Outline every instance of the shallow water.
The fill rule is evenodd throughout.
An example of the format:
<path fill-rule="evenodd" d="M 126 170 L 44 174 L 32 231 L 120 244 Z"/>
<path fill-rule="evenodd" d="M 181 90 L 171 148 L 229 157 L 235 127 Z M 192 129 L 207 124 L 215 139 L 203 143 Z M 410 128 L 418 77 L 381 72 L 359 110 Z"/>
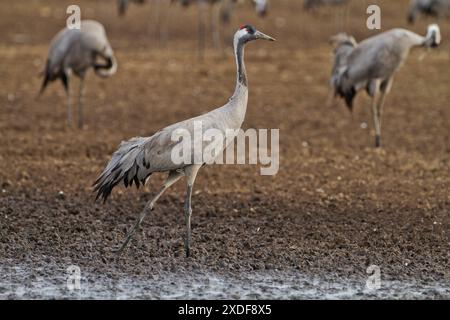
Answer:
<path fill-rule="evenodd" d="M 401 299 L 450 299 L 450 285 L 441 283 L 425 284 L 381 280 L 379 289 L 369 289 L 366 285 L 366 280 L 338 278 L 334 276 L 311 277 L 297 273 L 252 273 L 228 275 L 207 273 L 163 273 L 156 275 L 151 279 L 136 277 L 80 272 L 80 277 L 75 273 L 69 274 L 68 270 L 54 268 L 50 270 L 41 268 L 33 269 L 23 266 L 0 267 L 1 272 L 0 281 L 0 299 L 153 299 Z"/>

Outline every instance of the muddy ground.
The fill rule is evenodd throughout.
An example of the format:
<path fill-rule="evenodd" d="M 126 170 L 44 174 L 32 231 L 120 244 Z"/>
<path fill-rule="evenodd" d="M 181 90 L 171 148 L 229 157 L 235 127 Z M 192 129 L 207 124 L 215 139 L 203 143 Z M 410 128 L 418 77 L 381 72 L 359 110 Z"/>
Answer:
<path fill-rule="evenodd" d="M 233 30 L 246 21 L 278 39 L 278 43 L 251 43 L 245 52 L 251 93 L 244 128 L 280 128 L 280 170 L 276 176 L 260 176 L 258 165 L 210 166 L 202 169 L 196 182 L 193 204 L 192 258 L 183 257 L 184 218 L 183 213 L 184 182 L 179 182 L 163 196 L 124 254 L 118 258 L 111 250 L 119 245 L 147 200 L 159 189 L 163 175 L 154 175 L 145 190 L 116 189 L 107 204 L 96 203 L 90 187 L 122 139 L 149 135 L 166 125 L 199 114 L 225 103 L 234 89 L 235 67 L 230 46 L 222 53 L 208 45 L 204 62 L 198 62 L 196 48 L 196 9 L 171 8 L 168 43 L 164 46 L 156 40 L 153 6 L 132 7 L 125 19 L 118 19 L 114 1 L 80 1 L 83 18 L 95 18 L 104 24 L 120 65 L 117 75 L 105 81 L 90 74 L 87 81 L 86 126 L 83 130 L 66 128 L 65 94 L 59 82 L 51 85 L 42 97 L 36 99 L 40 84 L 39 72 L 44 66 L 49 41 L 65 22 L 65 8 L 74 1 L 1 1 L 0 5 L 0 255 L 1 262 L 0 297 L 7 298 L 187 298 L 450 298 L 450 129 L 450 20 L 440 22 L 444 44 L 419 61 L 422 52 L 414 52 L 398 75 L 386 105 L 383 121 L 383 149 L 375 150 L 369 99 L 362 93 L 357 99 L 353 115 L 338 101 L 331 107 L 326 105 L 331 57 L 327 39 L 338 31 L 345 30 L 360 40 L 375 33 L 366 28 L 365 1 L 355 1 L 347 10 L 324 10 L 310 15 L 302 11 L 300 1 L 273 0 L 268 18 L 256 18 L 250 6 L 242 6 L 222 37 L 229 39 Z M 407 0 L 399 1 L 371 1 L 381 5 L 383 31 L 396 26 L 406 27 Z M 82 276 L 82 293 L 71 293 L 66 289 L 67 266 L 78 265 Z M 380 266 L 382 289 L 368 292 L 365 288 L 369 265 Z M 411 30 L 424 34 L 430 19 L 421 19 Z M 126 289 L 113 290 L 107 284 Z"/>

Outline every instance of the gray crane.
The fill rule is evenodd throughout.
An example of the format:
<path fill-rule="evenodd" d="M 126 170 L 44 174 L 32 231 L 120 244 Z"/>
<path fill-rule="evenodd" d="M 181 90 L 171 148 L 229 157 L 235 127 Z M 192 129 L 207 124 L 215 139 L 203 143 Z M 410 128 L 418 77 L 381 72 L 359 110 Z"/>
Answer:
<path fill-rule="evenodd" d="M 446 16 L 450 16 L 450 0 L 411 0 L 409 12 L 407 18 L 409 23 L 414 23 L 417 19 L 420 14 L 422 14 L 436 17 L 441 18 Z"/>
<path fill-rule="evenodd" d="M 92 67 L 97 75 L 103 78 L 112 76 L 117 71 L 117 63 L 112 49 L 107 38 L 104 27 L 99 22 L 91 20 L 82 20 L 80 29 L 68 29 L 67 27 L 62 30 L 52 39 L 44 72 L 44 78 L 41 89 L 40 94 L 42 94 L 49 83 L 57 79 L 60 79 L 67 93 L 67 116 L 68 126 L 72 127 L 71 91 L 69 83 L 69 77 L 73 73 L 80 78 L 80 82 L 78 102 L 78 127 L 83 128 L 83 122 L 84 82 L 87 71 Z"/>
<path fill-rule="evenodd" d="M 417 47 L 429 48 L 439 46 L 441 39 L 439 26 L 434 24 L 429 26 L 425 37 L 404 29 L 393 29 L 369 38 L 357 44 L 353 38 L 342 34 L 334 37 L 335 47 L 335 58 L 331 80 L 331 84 L 335 91 L 335 94 L 345 99 L 348 108 L 352 110 L 354 97 L 360 89 L 365 89 L 372 98 L 372 110 L 376 134 L 375 143 L 376 147 L 381 147 L 381 117 L 386 95 L 391 89 L 394 75 L 404 63 L 411 49 Z"/>
<path fill-rule="evenodd" d="M 122 252 L 145 217 L 154 207 L 156 202 L 163 193 L 183 176 L 186 176 L 187 187 L 184 210 L 186 227 L 185 247 L 186 257 L 190 256 L 191 218 L 192 211 L 191 204 L 191 198 L 194 184 L 198 171 L 205 163 L 191 159 L 202 159 L 204 144 L 199 148 L 189 144 L 192 156 L 190 161 L 179 164 L 174 161 L 172 155 L 173 150 L 183 139 L 175 143 L 172 139 L 172 133 L 181 130 L 194 134 L 194 128 L 200 121 L 203 132 L 210 129 L 220 130 L 227 138 L 223 140 L 222 151 L 233 141 L 229 136 L 228 130 L 236 130 L 240 128 L 245 118 L 248 99 L 248 87 L 247 76 L 244 61 L 244 45 L 250 41 L 260 39 L 274 41 L 275 39 L 262 33 L 250 25 L 244 25 L 234 34 L 234 51 L 237 68 L 237 77 L 235 90 L 227 104 L 200 116 L 176 123 L 160 130 L 150 137 L 136 137 L 121 143 L 104 170 L 93 185 L 97 198 L 102 198 L 106 201 L 112 190 L 118 183 L 123 182 L 126 188 L 134 183 L 138 187 L 145 184 L 147 178 L 154 172 L 168 172 L 168 176 L 162 188 L 151 200 L 147 202 L 139 218 L 127 235 L 122 245 L 117 251 Z"/>

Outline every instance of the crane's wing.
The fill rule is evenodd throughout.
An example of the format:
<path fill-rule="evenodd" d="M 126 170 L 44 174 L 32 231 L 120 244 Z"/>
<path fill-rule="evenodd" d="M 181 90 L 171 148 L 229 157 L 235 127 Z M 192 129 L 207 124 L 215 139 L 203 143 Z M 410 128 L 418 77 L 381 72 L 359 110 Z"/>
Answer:
<path fill-rule="evenodd" d="M 377 79 L 387 80 L 398 69 L 409 51 L 408 45 L 403 40 L 408 31 L 399 29 L 394 29 L 363 41 L 349 54 L 347 61 L 347 66 L 345 70 L 345 79 L 350 82 L 346 86 L 352 86 L 357 91 L 367 86 L 370 80 Z"/>
<path fill-rule="evenodd" d="M 202 134 L 205 130 L 213 128 L 221 129 L 215 124 L 220 123 L 216 109 L 215 111 L 171 125 L 157 132 L 153 135 L 149 137 L 136 137 L 121 143 L 118 149 L 113 155 L 111 159 L 102 173 L 94 183 L 94 192 L 97 191 L 97 198 L 102 197 L 105 202 L 115 186 L 123 180 L 125 187 L 132 186 L 133 181 L 137 187 L 145 183 L 146 178 L 154 172 L 163 172 L 181 169 L 190 164 L 193 164 L 199 151 L 203 152 L 205 146 L 205 142 L 201 140 L 202 148 L 194 148 L 194 143 L 193 139 L 197 139 L 194 133 L 194 128 L 197 120 L 202 123 Z M 177 145 L 184 142 L 187 133 L 191 139 L 189 143 L 190 156 L 189 163 L 174 161 L 172 152 Z M 174 135 L 178 130 L 182 130 L 183 135 Z"/>
<path fill-rule="evenodd" d="M 102 173 L 94 183 L 94 189 L 97 193 L 97 198 L 101 197 L 106 201 L 112 190 L 117 184 L 123 181 L 125 187 L 132 186 L 134 182 L 138 189 L 140 184 L 144 184 L 146 179 L 151 173 L 159 171 L 167 171 L 179 169 L 181 167 L 171 161 L 171 153 L 172 147 L 178 143 L 172 141 L 169 132 L 165 130 L 161 130 L 150 137 L 136 137 L 121 143 L 118 149 L 113 155 L 111 159 Z"/>
<path fill-rule="evenodd" d="M 44 91 L 49 82 L 53 81 L 60 77 L 66 90 L 68 85 L 67 82 L 67 78 L 63 71 L 63 63 L 66 58 L 70 52 L 71 48 L 75 42 L 75 39 L 80 36 L 80 30 L 70 30 L 66 28 L 58 33 L 51 41 L 48 55 L 44 72 L 44 79 L 42 84 L 40 94 Z"/>

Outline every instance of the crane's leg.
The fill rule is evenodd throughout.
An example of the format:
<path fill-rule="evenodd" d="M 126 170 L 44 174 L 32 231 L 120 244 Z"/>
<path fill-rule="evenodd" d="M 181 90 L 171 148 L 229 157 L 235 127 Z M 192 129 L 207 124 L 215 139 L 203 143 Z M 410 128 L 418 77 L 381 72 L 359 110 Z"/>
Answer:
<path fill-rule="evenodd" d="M 379 124 L 379 128 L 380 134 L 381 135 L 382 116 L 384 104 L 385 104 L 386 95 L 390 92 L 392 85 L 393 81 L 392 77 L 386 81 L 380 84 L 380 95 L 378 103 L 377 102 L 376 112 Z M 380 141 L 380 145 L 378 146 L 381 146 L 381 138 Z"/>
<path fill-rule="evenodd" d="M 151 200 L 147 202 L 139 218 L 136 222 L 132 229 L 127 233 L 125 240 L 119 249 L 113 251 L 119 254 L 123 251 L 144 219 L 147 214 L 154 209 L 156 202 L 162 195 L 166 190 L 181 178 L 184 174 L 183 172 L 171 171 L 168 176 L 162 188 Z"/>
<path fill-rule="evenodd" d="M 61 77 L 61 80 L 66 91 L 67 95 L 67 124 L 70 129 L 72 126 L 72 117 L 71 92 L 71 88 L 69 85 L 68 77 L 64 72 Z"/>
<path fill-rule="evenodd" d="M 372 94 L 372 105 L 371 103 L 373 118 L 374 118 L 375 132 L 375 144 L 376 148 L 381 147 L 381 125 L 380 118 L 378 110 L 378 102 L 380 94 L 380 82 L 379 80 L 375 80 L 372 84 L 371 92 Z"/>
<path fill-rule="evenodd" d="M 83 75 L 80 79 L 79 93 L 78 102 L 78 126 L 80 129 L 83 128 L 84 123 L 83 114 L 83 110 L 84 98 L 85 88 L 84 83 L 85 79 Z"/>
<path fill-rule="evenodd" d="M 185 243 L 185 247 L 186 257 L 190 257 L 190 252 L 191 230 L 191 217 L 192 213 L 191 200 L 193 187 L 198 171 L 202 165 L 192 165 L 186 168 L 185 167 L 185 172 L 187 183 L 187 189 L 185 203 L 184 208 L 185 214 L 186 232 Z"/>

